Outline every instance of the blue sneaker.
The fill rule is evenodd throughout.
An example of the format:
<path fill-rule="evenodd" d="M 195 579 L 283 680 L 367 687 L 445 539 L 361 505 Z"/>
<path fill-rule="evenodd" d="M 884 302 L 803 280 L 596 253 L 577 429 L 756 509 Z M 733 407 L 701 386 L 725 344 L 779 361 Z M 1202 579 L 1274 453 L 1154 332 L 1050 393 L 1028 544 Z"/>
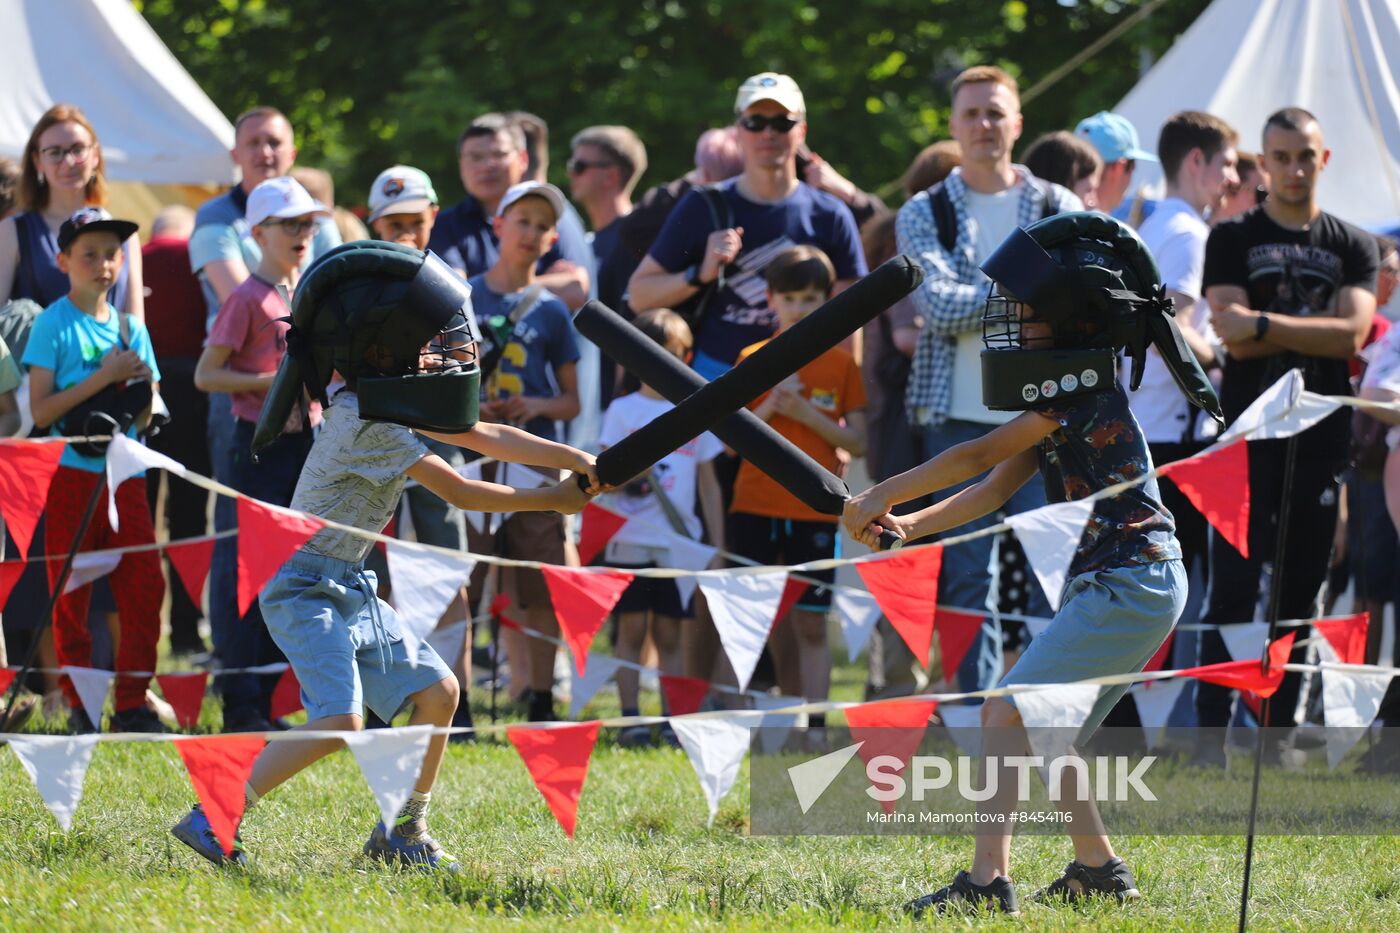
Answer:
<path fill-rule="evenodd" d="M 215 865 L 222 866 L 231 864 L 240 867 L 247 867 L 249 863 L 239 834 L 235 833 L 232 855 L 226 857 L 220 843 L 200 805 L 196 804 L 188 814 L 170 830 L 173 836 L 187 845 L 197 853 Z"/>
<path fill-rule="evenodd" d="M 456 873 L 462 870 L 456 858 L 446 852 L 440 844 L 427 833 L 425 818 L 401 818 L 392 831 L 387 831 L 383 822 L 377 823 L 374 831 L 363 847 L 364 854 L 374 860 L 405 867 L 427 870 L 441 870 Z"/>

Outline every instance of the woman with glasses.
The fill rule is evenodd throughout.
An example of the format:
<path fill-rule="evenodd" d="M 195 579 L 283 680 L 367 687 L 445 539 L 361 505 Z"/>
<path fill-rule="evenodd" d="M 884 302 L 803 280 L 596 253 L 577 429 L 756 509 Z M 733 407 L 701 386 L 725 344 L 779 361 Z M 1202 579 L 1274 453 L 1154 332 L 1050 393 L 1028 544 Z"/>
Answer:
<path fill-rule="evenodd" d="M 24 152 L 19 190 L 21 212 L 0 222 L 0 301 L 27 297 L 45 307 L 69 292 L 69 277 L 57 267 L 57 234 L 61 224 L 84 206 L 103 206 L 106 201 L 105 167 L 97 134 L 79 107 L 59 103 L 48 110 L 35 125 Z M 107 299 L 113 307 L 144 320 L 141 256 L 138 238 L 134 234 L 122 249 L 125 255 L 120 274 Z"/>

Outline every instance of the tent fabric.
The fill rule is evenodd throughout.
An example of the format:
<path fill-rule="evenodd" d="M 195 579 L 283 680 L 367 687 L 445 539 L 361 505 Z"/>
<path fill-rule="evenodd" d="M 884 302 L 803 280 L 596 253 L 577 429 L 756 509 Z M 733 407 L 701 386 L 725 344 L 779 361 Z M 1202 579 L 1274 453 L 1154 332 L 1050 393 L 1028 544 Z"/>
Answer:
<path fill-rule="evenodd" d="M 98 132 L 110 180 L 169 184 L 233 183 L 236 179 L 229 155 L 234 135 L 232 126 L 127 0 L 3 0 L 0 9 L 0 43 L 6 67 L 0 70 L 0 155 L 20 159 L 34 124 L 53 103 L 70 102 L 82 108 Z"/>
<path fill-rule="evenodd" d="M 1146 150 L 1155 151 L 1160 126 L 1170 115 L 1186 109 L 1203 110 L 1224 118 L 1239 131 L 1241 148 L 1258 152 L 1263 123 L 1271 112 L 1294 104 L 1317 114 L 1332 157 L 1319 182 L 1318 199 L 1320 207 L 1353 224 L 1375 228 L 1393 225 L 1400 214 L 1400 0 L 1215 0 L 1114 109 L 1133 123 Z M 1156 183 L 1161 171 L 1154 163 L 1138 162 L 1135 182 L 1140 185 Z M 1374 105 L 1374 115 L 1367 103 L 1367 90 Z"/>

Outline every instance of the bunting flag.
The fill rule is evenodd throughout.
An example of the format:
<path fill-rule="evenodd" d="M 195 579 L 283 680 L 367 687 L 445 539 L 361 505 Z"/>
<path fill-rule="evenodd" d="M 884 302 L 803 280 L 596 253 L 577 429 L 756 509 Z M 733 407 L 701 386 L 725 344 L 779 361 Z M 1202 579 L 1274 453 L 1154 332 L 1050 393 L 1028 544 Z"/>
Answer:
<path fill-rule="evenodd" d="M 122 558 L 122 554 L 103 551 L 79 553 L 75 555 L 68 578 L 65 582 L 64 593 L 70 593 L 108 574 L 115 569 Z"/>
<path fill-rule="evenodd" d="M 809 588 L 808 584 L 789 575 L 786 578 L 784 586 L 774 618 L 773 623 L 775 625 L 787 616 Z"/>
<path fill-rule="evenodd" d="M 868 768 L 874 758 L 884 756 L 896 758 L 900 763 L 898 767 L 881 769 L 887 772 L 903 772 L 926 735 L 929 720 L 937 704 L 935 700 L 903 699 L 904 700 L 871 702 L 848 707 L 844 710 L 853 743 L 858 743 L 861 758 Z M 894 800 L 880 801 L 885 812 L 893 812 Z"/>
<path fill-rule="evenodd" d="M 695 578 L 705 597 L 722 646 L 734 670 L 740 690 L 745 690 L 777 616 L 777 612 L 786 587 L 786 576 L 780 573 L 757 574 L 723 570 L 698 573 Z"/>
<path fill-rule="evenodd" d="M 1301 432 L 1322 420 L 1339 408 L 1341 403 L 1305 390 L 1303 376 L 1300 370 L 1294 369 L 1286 373 L 1259 396 L 1218 438 L 1220 443 L 1247 436 L 1249 440 L 1281 439 Z"/>
<path fill-rule="evenodd" d="M 65 665 L 61 669 L 69 678 L 93 726 L 100 730 L 106 699 L 114 674 L 110 671 Z"/>
<path fill-rule="evenodd" d="M 267 743 L 261 736 L 218 736 L 176 739 L 174 744 L 187 769 L 194 789 L 212 830 L 222 846 L 225 857 L 231 857 L 235 835 L 245 809 L 245 785 L 251 773 L 254 761 Z"/>
<path fill-rule="evenodd" d="M 770 713 L 763 716 L 759 724 L 758 745 L 763 754 L 777 754 L 785 745 L 792 728 L 796 725 L 798 714 L 776 714 Z M 780 709 L 796 706 L 803 703 L 802 698 L 767 694 L 752 695 L 755 709 L 761 711 Z"/>
<path fill-rule="evenodd" d="M 0 696 L 2 696 L 9 690 L 15 679 L 18 675 L 18 671 L 14 668 L 6 667 L 0 667 Z"/>
<path fill-rule="evenodd" d="M 1143 672 L 1153 672 L 1163 669 L 1166 662 L 1170 657 L 1176 629 L 1172 629 L 1154 654 L 1143 668 Z"/>
<path fill-rule="evenodd" d="M 670 723 L 682 747 L 686 752 L 696 772 L 709 809 L 708 827 L 712 827 L 721 801 L 734 785 L 744 757 L 750 746 L 751 729 L 736 718 L 676 719 Z"/>
<path fill-rule="evenodd" d="M 1011 525 L 1042 588 L 1051 608 L 1059 606 L 1069 567 L 1083 534 L 1084 527 L 1092 513 L 1094 505 L 1093 500 L 1078 500 L 1057 503 L 1007 517 L 1007 523 Z"/>
<path fill-rule="evenodd" d="M 802 813 L 806 814 L 861 748 L 861 743 L 853 743 L 835 751 L 788 768 L 788 775 Z"/>
<path fill-rule="evenodd" d="M 1313 628 L 1325 637 L 1326 642 L 1335 653 L 1339 663 L 1356 665 L 1364 663 L 1369 623 L 1369 613 L 1364 613 L 1335 618 L 1319 620 L 1313 623 Z"/>
<path fill-rule="evenodd" d="M 239 495 L 237 499 L 238 542 L 237 553 L 238 584 L 237 589 L 239 616 L 244 615 L 267 581 L 308 539 L 325 525 L 317 518 L 287 509 L 273 506 Z"/>
<path fill-rule="evenodd" d="M 66 445 L 52 442 L 7 439 L 0 441 L 0 512 L 21 557 L 28 555 L 35 528 L 46 505 L 49 487 Z"/>
<path fill-rule="evenodd" d="M 836 589 L 833 600 L 848 654 L 848 660 L 853 663 L 865 647 L 877 622 L 882 614 L 878 600 L 870 593 L 845 587 Z"/>
<path fill-rule="evenodd" d="M 570 719 L 576 719 L 592 698 L 614 675 L 621 666 L 621 662 L 612 656 L 589 652 L 585 673 L 573 666 L 573 674 L 570 685 Z M 573 665 L 572 657 L 569 662 Z"/>
<path fill-rule="evenodd" d="M 1220 535 L 1244 557 L 1248 558 L 1248 540 L 1250 505 L 1250 492 L 1247 443 L 1241 439 L 1234 442 L 1218 444 L 1194 456 L 1159 466 L 1159 475 L 1168 478 Z"/>
<path fill-rule="evenodd" d="M 209 677 L 207 672 L 157 674 L 156 679 L 166 700 L 174 710 L 178 724 L 183 728 L 192 729 L 197 725 Z"/>
<path fill-rule="evenodd" d="M 179 544 L 170 544 L 165 547 L 165 553 L 185 589 L 192 603 L 196 606 L 202 605 L 204 588 L 210 568 L 215 544 L 215 540 L 205 540 Z"/>
<path fill-rule="evenodd" d="M 1287 662 L 1296 633 L 1291 631 L 1269 645 L 1270 670 L 1265 674 L 1259 658 L 1226 662 L 1183 669 L 1178 674 L 1229 688 L 1256 693 L 1261 698 L 1270 696 L 1277 691 L 1285 672 L 1282 666 Z"/>
<path fill-rule="evenodd" d="M 1321 672 L 1324 718 L 1329 767 L 1335 768 L 1373 722 L 1395 672 L 1391 670 L 1350 670 L 1325 662 L 1320 665 Z"/>
<path fill-rule="evenodd" d="M 664 674 L 660 674 L 660 686 L 666 702 L 668 716 L 683 716 L 698 712 L 711 687 L 710 683 L 705 680 L 691 677 Z"/>
<path fill-rule="evenodd" d="M 46 805 L 64 832 L 71 830 L 73 817 L 82 795 L 84 778 L 99 736 L 95 734 L 73 736 L 13 735 L 6 739 Z"/>
<path fill-rule="evenodd" d="M 469 580 L 477 561 L 466 555 L 435 550 L 392 539 L 387 545 L 387 562 L 390 578 L 393 582 L 392 601 L 410 666 L 415 667 L 419 647 L 436 627 L 442 615 L 459 591 Z"/>
<path fill-rule="evenodd" d="M 1025 728 L 1027 741 L 1033 753 L 1043 758 L 1047 767 L 1053 759 L 1068 753 L 1078 730 L 1083 726 L 1098 698 L 1101 687 L 1096 684 L 1057 684 L 1018 689 L 1010 698 L 1014 702 Z"/>
<path fill-rule="evenodd" d="M 1218 626 L 1218 631 L 1232 660 L 1241 661 L 1262 659 L 1269 629 L 1268 622 L 1251 622 L 1249 623 L 1230 624 Z"/>
<path fill-rule="evenodd" d="M 600 722 L 592 722 L 548 727 L 511 726 L 507 728 L 507 737 L 520 755 L 537 788 L 569 838 L 574 836 L 579 798 L 588 770 L 590 756 L 597 739 Z"/>
<path fill-rule="evenodd" d="M 961 663 L 971 645 L 981 630 L 984 620 L 982 616 L 953 611 L 945 610 L 938 614 L 937 629 L 939 636 L 941 663 L 945 681 L 953 685 L 957 685 L 957 673 Z"/>
<path fill-rule="evenodd" d="M 594 570 L 544 565 L 542 569 L 564 640 L 572 652 L 576 667 L 582 674 L 585 670 L 590 646 L 607 617 L 635 576 L 631 573 L 614 570 Z"/>
<path fill-rule="evenodd" d="M 942 545 L 934 544 L 897 550 L 890 554 L 859 560 L 855 566 L 866 587 L 876 600 L 894 629 L 902 638 L 922 667 L 927 667 L 932 640 L 942 557 Z"/>
<path fill-rule="evenodd" d="M 580 518 L 580 533 L 578 543 L 578 551 L 580 562 L 585 566 L 591 564 L 596 557 L 602 553 L 608 542 L 628 523 L 626 517 L 600 506 L 594 502 L 590 502 L 584 506 Z"/>
<path fill-rule="evenodd" d="M 429 634 L 426 643 L 443 659 L 454 659 L 464 657 L 466 648 L 465 642 L 471 625 L 470 620 L 462 620 L 444 627 L 435 629 Z M 448 660 L 448 666 L 452 666 L 453 662 Z"/>
<path fill-rule="evenodd" d="M 689 605 L 697 587 L 697 582 L 693 574 L 706 569 L 710 566 L 718 552 L 716 548 L 690 539 L 671 531 L 665 539 L 668 551 L 668 565 L 671 569 L 690 571 L 692 575 L 687 575 L 674 578 L 682 607 Z"/>
<path fill-rule="evenodd" d="M 124 435 L 117 435 L 108 446 L 105 463 L 108 495 L 108 517 L 110 526 L 114 531 L 119 530 L 116 491 L 125 480 L 141 473 L 148 468 L 160 468 L 183 477 L 187 471 L 183 465 L 165 455 L 150 449 L 143 444 Z"/>
<path fill-rule="evenodd" d="M 430 724 L 395 728 L 365 730 L 346 734 L 345 740 L 376 799 L 386 829 L 394 828 L 395 820 L 418 780 L 434 727 Z"/>
<path fill-rule="evenodd" d="M 271 719 L 276 720 L 290 715 L 303 709 L 299 683 L 293 670 L 289 664 L 281 675 L 274 689 L 270 702 L 269 714 Z"/>
<path fill-rule="evenodd" d="M 1182 677 L 1163 680 L 1136 683 L 1130 688 L 1144 733 L 1147 746 L 1153 748 L 1160 744 L 1163 731 L 1168 724 L 1171 713 L 1188 681 Z"/>
<path fill-rule="evenodd" d="M 4 607 L 14 587 L 23 573 L 27 563 L 21 560 L 7 561 L 0 563 L 0 610 Z M 3 534 L 0 532 L 0 540 L 3 540 Z"/>
<path fill-rule="evenodd" d="M 981 749 L 981 734 L 980 705 L 945 704 L 939 707 L 938 712 L 954 742 L 963 753 L 971 757 L 980 757 Z"/>

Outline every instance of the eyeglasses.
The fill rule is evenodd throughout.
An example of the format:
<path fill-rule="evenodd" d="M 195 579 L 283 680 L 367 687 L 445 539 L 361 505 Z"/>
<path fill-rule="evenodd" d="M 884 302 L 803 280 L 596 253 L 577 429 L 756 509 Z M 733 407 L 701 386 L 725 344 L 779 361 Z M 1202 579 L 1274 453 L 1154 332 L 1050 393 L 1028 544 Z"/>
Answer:
<path fill-rule="evenodd" d="M 290 236 L 297 236 L 316 227 L 317 223 L 316 219 L 290 218 L 283 218 L 281 219 L 270 219 L 263 222 L 262 226 L 269 227 L 280 227 L 283 232 Z"/>
<path fill-rule="evenodd" d="M 55 165 L 60 164 L 70 156 L 75 163 L 83 163 L 88 159 L 94 148 L 91 144 L 78 143 L 67 147 L 55 146 L 46 147 L 39 150 L 40 155 L 49 163 Z"/>
<path fill-rule="evenodd" d="M 566 166 L 569 173 L 576 175 L 581 174 L 593 168 L 604 168 L 609 167 L 615 163 L 604 161 L 590 161 L 580 158 L 574 158 L 569 161 Z"/>
<path fill-rule="evenodd" d="M 801 122 L 784 115 L 767 116 L 759 114 L 749 114 L 738 119 L 738 125 L 747 131 L 755 133 L 759 133 L 770 127 L 779 134 L 786 134 Z"/>

